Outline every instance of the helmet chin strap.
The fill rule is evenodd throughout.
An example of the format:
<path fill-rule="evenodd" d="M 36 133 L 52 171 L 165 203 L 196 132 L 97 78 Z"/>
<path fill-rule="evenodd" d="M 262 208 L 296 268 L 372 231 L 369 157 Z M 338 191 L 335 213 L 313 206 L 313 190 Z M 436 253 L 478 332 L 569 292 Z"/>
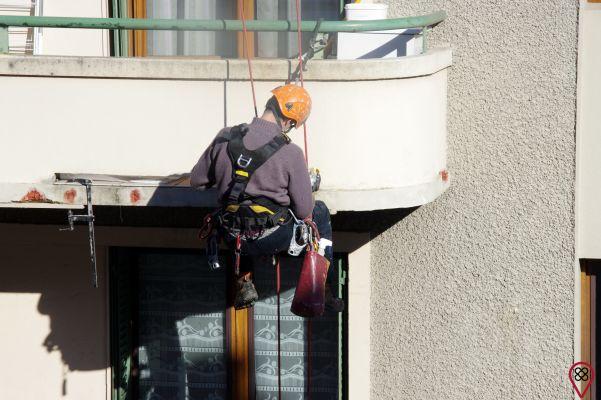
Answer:
<path fill-rule="evenodd" d="M 289 127 L 290 128 L 284 129 L 284 125 L 283 120 L 280 116 L 278 110 L 274 110 L 271 106 L 270 108 L 270 112 L 271 111 L 275 119 L 277 124 L 280 128 L 280 129 L 283 134 L 287 134 L 294 128 L 294 124 L 292 122 Z"/>
<path fill-rule="evenodd" d="M 294 127 L 294 124 L 290 124 L 290 125 L 287 129 L 283 129 L 281 125 L 280 126 L 282 130 L 283 135 L 284 134 L 288 134 Z"/>

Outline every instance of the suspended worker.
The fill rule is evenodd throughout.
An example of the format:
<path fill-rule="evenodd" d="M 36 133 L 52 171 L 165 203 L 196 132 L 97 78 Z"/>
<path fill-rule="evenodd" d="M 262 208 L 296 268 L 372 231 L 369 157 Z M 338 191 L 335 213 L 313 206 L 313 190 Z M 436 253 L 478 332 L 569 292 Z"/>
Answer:
<path fill-rule="evenodd" d="M 221 207 L 217 213 L 216 232 L 231 248 L 236 249 L 242 254 L 255 258 L 259 256 L 274 256 L 282 252 L 298 255 L 295 248 L 299 238 L 298 221 L 309 219 L 315 224 L 321 236 L 323 254 L 331 264 L 333 255 L 332 244 L 332 232 L 329 210 L 323 202 L 313 200 L 313 192 L 319 188 L 319 178 L 312 182 L 303 153 L 300 147 L 290 142 L 288 134 L 293 128 L 298 128 L 306 122 L 311 110 L 311 98 L 305 89 L 296 85 L 288 84 L 274 89 L 262 115 L 250 123 L 222 129 L 191 171 L 191 186 L 200 189 L 217 188 Z M 252 268 L 242 264 L 237 279 L 234 306 L 238 309 L 249 307 L 259 298 L 252 280 Z M 333 295 L 330 285 L 326 285 L 325 302 L 326 308 L 339 312 L 344 308 L 344 302 Z M 329 268 L 327 281 L 334 283 L 333 268 Z"/>

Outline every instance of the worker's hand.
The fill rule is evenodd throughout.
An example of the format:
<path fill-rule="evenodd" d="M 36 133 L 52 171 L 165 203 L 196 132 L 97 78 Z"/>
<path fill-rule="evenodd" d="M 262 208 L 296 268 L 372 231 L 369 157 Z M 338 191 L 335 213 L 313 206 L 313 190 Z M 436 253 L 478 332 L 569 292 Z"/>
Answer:
<path fill-rule="evenodd" d="M 319 169 L 315 168 L 310 168 L 309 172 L 311 183 L 312 192 L 315 192 L 319 190 L 321 181 L 321 177 Z"/>

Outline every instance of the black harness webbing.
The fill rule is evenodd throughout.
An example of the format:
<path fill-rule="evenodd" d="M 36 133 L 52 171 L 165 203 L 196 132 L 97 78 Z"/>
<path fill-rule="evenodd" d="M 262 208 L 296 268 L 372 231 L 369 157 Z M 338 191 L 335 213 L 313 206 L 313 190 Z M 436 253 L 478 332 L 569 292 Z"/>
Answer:
<path fill-rule="evenodd" d="M 267 198 L 249 196 L 245 191 L 252 176 L 264 163 L 290 141 L 285 135 L 278 135 L 258 149 L 250 150 L 245 147 L 243 141 L 244 137 L 248 131 L 248 126 L 243 124 L 231 128 L 229 132 L 220 138 L 220 142 L 228 142 L 227 149 L 232 166 L 232 181 L 229 188 L 223 195 L 222 202 L 224 209 L 221 218 L 221 223 L 227 227 L 241 230 L 264 229 L 278 225 L 287 212 L 287 208 L 279 205 Z M 257 205 L 264 207 L 268 211 L 261 213 L 255 212 L 252 208 Z M 242 204 L 247 200 L 253 205 Z"/>
<path fill-rule="evenodd" d="M 232 183 L 226 195 L 227 196 L 226 205 L 235 204 L 239 204 L 250 197 L 244 193 L 252 175 L 258 169 L 272 156 L 285 145 L 290 141 L 283 135 L 279 135 L 258 149 L 250 150 L 244 146 L 243 139 L 249 128 L 245 125 L 234 126 L 230 131 L 230 137 L 227 148 L 230 159 L 232 163 Z"/>

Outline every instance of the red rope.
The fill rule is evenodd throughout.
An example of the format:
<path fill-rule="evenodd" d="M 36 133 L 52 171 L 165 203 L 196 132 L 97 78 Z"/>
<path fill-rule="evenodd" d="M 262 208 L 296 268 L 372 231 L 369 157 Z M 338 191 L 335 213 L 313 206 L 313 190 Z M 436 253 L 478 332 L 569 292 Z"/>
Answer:
<path fill-rule="evenodd" d="M 276 285 L 277 307 L 277 347 L 278 369 L 278 399 L 281 400 L 282 396 L 281 373 L 281 349 L 280 320 L 280 295 L 281 287 L 280 264 L 280 260 L 279 256 L 276 256 Z"/>
<path fill-rule="evenodd" d="M 299 74 L 301 85 L 301 87 L 304 87 L 303 70 L 302 47 L 302 38 L 301 21 L 302 23 L 301 15 L 301 11 L 300 0 L 296 0 L 297 31 L 298 52 L 299 66 Z M 308 165 L 308 147 L 307 132 L 306 121 L 303 125 L 304 148 L 305 154 L 305 159 Z"/>
<path fill-rule="evenodd" d="M 245 17 L 244 12 L 244 0 L 239 0 L 239 10 L 240 18 L 242 23 L 243 31 L 243 51 L 247 59 L 248 68 L 253 100 L 254 109 L 255 117 L 258 117 L 258 112 L 256 98 L 254 82 L 252 70 L 252 66 L 251 59 L 249 52 L 247 40 L 247 30 Z"/>
<path fill-rule="evenodd" d="M 281 373 L 281 338 L 280 331 L 281 327 L 280 296 L 281 289 L 280 260 L 277 256 L 276 263 L 276 286 L 277 308 L 277 347 L 278 369 L 278 399 L 281 400 L 282 396 Z M 243 50 L 247 59 L 255 114 L 255 117 L 258 117 L 254 80 L 252 70 L 252 65 L 247 42 L 247 30 L 244 12 L 244 0 L 239 1 L 239 12 L 243 30 Z M 299 65 L 299 75 L 302 88 L 304 86 L 303 69 L 302 48 L 301 11 L 300 0 L 296 0 L 297 28 L 298 53 Z M 311 364 L 312 342 L 311 338 L 312 322 L 309 318 L 308 325 L 308 387 L 308 399 L 311 400 Z M 308 164 L 308 146 L 306 121 L 303 125 L 305 158 Z"/>
<path fill-rule="evenodd" d="M 311 400 L 312 394 L 312 390 L 311 392 L 312 386 L 311 382 L 312 380 L 312 319 L 309 317 L 307 325 L 307 340 L 308 344 L 307 348 L 308 354 L 307 371 L 307 400 Z"/>
<path fill-rule="evenodd" d="M 307 350 L 308 354 L 307 361 L 307 396 L 308 400 L 311 400 L 312 392 L 312 337 L 312 319 L 309 317 L 307 325 Z M 301 87 L 304 87 L 303 69 L 302 46 L 302 35 L 301 24 L 302 22 L 300 0 L 296 0 L 297 31 L 299 75 Z M 304 149 L 306 162 L 308 165 L 308 144 L 307 125 L 305 121 L 303 125 Z"/>

